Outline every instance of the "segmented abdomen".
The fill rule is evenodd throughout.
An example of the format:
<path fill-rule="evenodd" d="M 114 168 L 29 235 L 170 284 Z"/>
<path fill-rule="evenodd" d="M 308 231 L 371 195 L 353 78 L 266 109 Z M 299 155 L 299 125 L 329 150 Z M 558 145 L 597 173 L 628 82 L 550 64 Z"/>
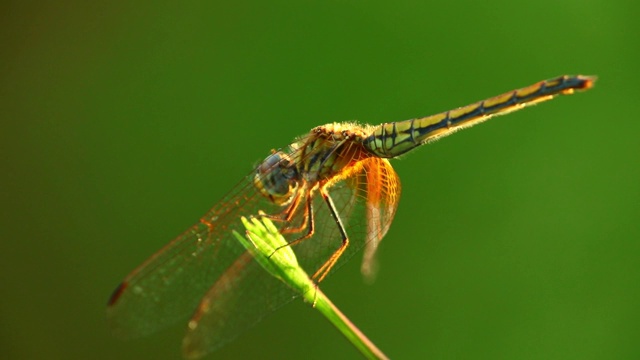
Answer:
<path fill-rule="evenodd" d="M 363 142 L 366 149 L 378 156 L 388 158 L 399 156 L 423 144 L 430 142 L 464 128 L 472 126 L 497 115 L 502 115 L 536 103 L 548 100 L 559 94 L 572 94 L 574 90 L 585 90 L 591 88 L 596 78 L 589 76 L 564 76 L 539 82 L 535 84 L 469 105 L 427 117 L 378 125 L 373 131 Z"/>

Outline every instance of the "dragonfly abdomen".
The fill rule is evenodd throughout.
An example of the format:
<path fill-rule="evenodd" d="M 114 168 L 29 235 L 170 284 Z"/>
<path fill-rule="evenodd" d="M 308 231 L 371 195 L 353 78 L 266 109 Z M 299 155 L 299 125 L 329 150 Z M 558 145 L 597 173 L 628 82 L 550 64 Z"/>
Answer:
<path fill-rule="evenodd" d="M 378 125 L 373 131 L 363 142 L 364 146 L 375 155 L 386 158 L 392 158 L 403 154 L 419 146 L 448 135 L 458 130 L 475 125 L 494 116 L 508 113 L 536 103 L 548 100 L 559 94 L 572 94 L 574 90 L 585 90 L 591 88 L 596 78 L 588 76 L 564 76 L 544 81 L 463 107 L 426 117 Z"/>

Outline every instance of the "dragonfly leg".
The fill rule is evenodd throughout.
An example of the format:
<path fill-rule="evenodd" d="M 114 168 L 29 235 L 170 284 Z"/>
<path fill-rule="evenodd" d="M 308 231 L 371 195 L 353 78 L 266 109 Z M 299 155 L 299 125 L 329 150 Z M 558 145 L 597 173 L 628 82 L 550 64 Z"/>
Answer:
<path fill-rule="evenodd" d="M 288 207 L 284 211 L 277 215 L 261 214 L 261 216 L 265 217 L 271 220 L 281 222 L 287 222 L 291 220 L 296 212 L 300 203 L 301 195 L 297 194 Z"/>
<path fill-rule="evenodd" d="M 297 243 L 301 240 L 308 238 L 312 236 L 314 231 L 313 228 L 313 209 L 311 196 L 308 192 L 305 197 L 305 208 L 302 214 L 302 220 L 299 226 L 293 227 L 286 227 L 280 231 L 283 234 L 294 234 L 303 232 L 306 229 L 308 229 L 306 234 L 295 240 L 289 243 L 290 246 L 293 243 Z M 293 217 L 293 213 L 287 217 L 286 221 L 290 221 Z"/>
<path fill-rule="evenodd" d="M 301 201 L 302 197 L 299 192 L 291 202 L 291 203 L 282 213 L 278 215 L 274 215 L 262 214 L 261 216 L 267 217 L 271 220 L 279 222 L 290 222 L 298 211 Z M 290 226 L 286 226 L 280 229 L 281 234 L 286 234 L 299 233 L 308 228 L 308 221 L 309 205 L 307 205 L 304 211 L 302 221 L 300 225 L 296 227 Z M 309 195 L 308 191 L 305 197 L 307 204 L 310 202 Z"/>
<path fill-rule="evenodd" d="M 349 245 L 348 237 L 344 226 L 339 216 L 332 199 L 326 190 L 321 189 L 321 193 L 329 208 L 331 214 L 338 227 L 342 239 L 342 243 L 340 246 L 322 266 L 310 277 L 317 282 L 315 283 L 320 283 L 325 278 Z"/>
<path fill-rule="evenodd" d="M 303 220 L 302 224 L 298 228 L 292 229 L 285 229 L 289 232 L 299 232 L 306 228 L 308 233 L 292 241 L 287 244 L 280 247 L 275 250 L 274 253 L 280 249 L 286 246 L 290 246 L 295 245 L 313 236 L 315 229 L 313 214 L 313 202 L 310 193 L 307 193 L 305 202 L 306 204 L 303 216 Z"/>

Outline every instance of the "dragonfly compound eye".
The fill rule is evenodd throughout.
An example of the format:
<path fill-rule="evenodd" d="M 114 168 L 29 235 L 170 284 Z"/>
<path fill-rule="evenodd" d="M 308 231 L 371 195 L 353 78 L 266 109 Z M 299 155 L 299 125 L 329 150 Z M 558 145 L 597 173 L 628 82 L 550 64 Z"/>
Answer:
<path fill-rule="evenodd" d="M 278 205 L 284 205 L 290 202 L 298 187 L 298 173 L 294 163 L 288 154 L 279 151 L 270 155 L 257 167 L 254 179 L 254 184 L 260 193 Z"/>

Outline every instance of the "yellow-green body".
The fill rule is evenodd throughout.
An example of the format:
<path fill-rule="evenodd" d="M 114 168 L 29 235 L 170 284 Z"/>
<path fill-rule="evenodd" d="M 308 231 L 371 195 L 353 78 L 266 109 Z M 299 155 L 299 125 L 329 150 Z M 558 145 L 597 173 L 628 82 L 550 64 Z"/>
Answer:
<path fill-rule="evenodd" d="M 391 123 L 386 123 L 375 127 L 370 135 L 363 142 L 364 146 L 375 155 L 385 158 L 392 158 L 403 154 L 421 145 L 438 139 L 459 130 L 487 120 L 493 116 L 506 114 L 532 104 L 548 100 L 559 94 L 571 94 L 575 90 L 585 90 L 591 88 L 596 77 L 586 76 L 565 76 L 544 81 L 469 105 L 434 115 L 426 117 Z"/>

